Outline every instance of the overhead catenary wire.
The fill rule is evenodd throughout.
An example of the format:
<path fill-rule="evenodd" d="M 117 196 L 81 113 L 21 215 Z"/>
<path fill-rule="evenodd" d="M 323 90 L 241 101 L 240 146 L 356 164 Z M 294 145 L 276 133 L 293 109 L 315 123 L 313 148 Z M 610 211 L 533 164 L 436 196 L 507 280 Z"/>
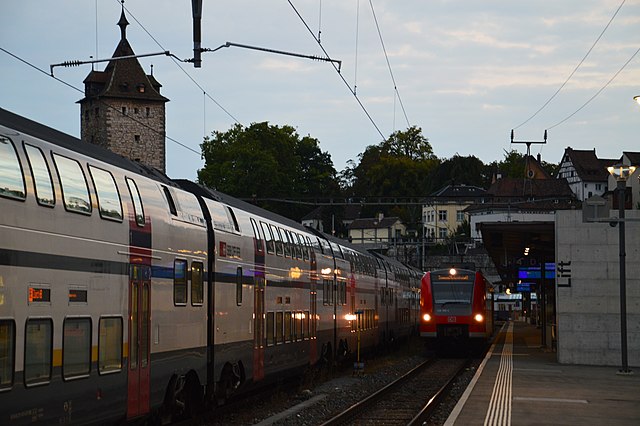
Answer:
<path fill-rule="evenodd" d="M 0 50 L 19 61 L 53 79 L 84 95 L 84 90 L 81 89 L 61 79 L 50 74 L 45 70 L 40 68 L 26 60 L 0 46 Z M 183 143 L 163 133 L 158 131 L 145 123 L 138 120 L 134 117 L 125 113 L 124 115 L 135 122 L 155 133 L 162 135 L 172 142 L 200 156 L 201 156 L 201 152 L 195 150 Z M 116 108 L 99 99 L 97 101 L 98 103 L 121 114 L 121 112 Z"/>
<path fill-rule="evenodd" d="M 557 95 L 565 86 L 568 82 L 573 76 L 583 63 L 597 44 L 607 30 L 614 19 L 624 4 L 626 0 L 622 0 L 621 4 L 618 7 L 600 34 L 594 42 L 587 52 L 574 69 L 567 78 L 562 84 L 555 92 L 536 112 L 527 119 L 518 125 L 512 128 L 517 129 L 526 124 L 540 113 Z"/>
<path fill-rule="evenodd" d="M 636 56 L 640 51 L 639 47 L 635 52 L 609 80 L 590 98 L 581 106 L 578 109 L 562 120 L 551 126 L 547 127 L 547 129 L 552 129 L 567 121 L 589 104 L 593 100 L 618 76 L 624 69 Z"/>
<path fill-rule="evenodd" d="M 359 104 L 361 108 L 383 140 L 386 139 L 384 135 L 364 105 L 355 92 L 350 86 L 342 74 L 337 66 L 333 63 L 331 63 L 338 75 Z M 299 12 L 291 0 L 287 0 L 290 5 L 296 14 L 327 57 L 331 57 L 315 35 L 313 31 Z"/>
<path fill-rule="evenodd" d="M 369 2 L 372 12 L 374 20 L 377 30 L 382 47 L 385 57 L 388 68 L 394 87 L 395 95 L 397 95 L 398 99 L 406 121 L 409 128 L 410 124 L 408 117 L 398 90 L 397 85 L 392 70 L 388 56 L 383 39 L 379 24 L 376 15 L 372 0 L 369 0 Z"/>
<path fill-rule="evenodd" d="M 208 98 L 226 114 L 237 123 L 241 124 L 239 120 L 234 116 L 224 107 L 207 92 L 195 79 L 183 68 L 175 57 L 171 57 L 174 63 Z M 136 22 L 147 34 L 161 49 L 166 50 L 162 45 L 142 24 L 129 9 L 128 10 L 124 4 L 122 6 L 127 12 Z M 115 0 L 116 2 L 120 3 L 120 0 Z"/>

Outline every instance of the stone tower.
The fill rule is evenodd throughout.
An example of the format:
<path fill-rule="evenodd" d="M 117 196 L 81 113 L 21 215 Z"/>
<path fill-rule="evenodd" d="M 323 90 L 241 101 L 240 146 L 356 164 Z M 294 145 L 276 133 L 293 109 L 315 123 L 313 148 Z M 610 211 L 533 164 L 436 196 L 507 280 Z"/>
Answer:
<path fill-rule="evenodd" d="M 99 145 L 130 159 L 165 172 L 165 158 L 166 154 L 165 141 L 165 104 L 169 100 L 160 94 L 161 85 L 153 76 L 145 73 L 137 58 L 115 59 L 135 55 L 126 37 L 126 28 L 128 24 L 123 9 L 118 24 L 121 31 L 121 39 L 104 71 L 91 71 L 84 81 L 85 89 L 85 97 L 79 101 L 81 112 L 81 137 L 83 141 Z"/>

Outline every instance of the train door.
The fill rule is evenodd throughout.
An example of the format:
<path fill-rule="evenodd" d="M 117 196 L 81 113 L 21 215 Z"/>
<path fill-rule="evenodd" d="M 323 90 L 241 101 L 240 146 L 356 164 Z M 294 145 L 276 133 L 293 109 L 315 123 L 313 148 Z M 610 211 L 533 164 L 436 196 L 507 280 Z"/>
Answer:
<path fill-rule="evenodd" d="M 257 275 L 254 288 L 254 336 L 253 377 L 254 381 L 260 380 L 264 378 L 264 348 L 265 344 L 264 339 L 264 301 L 265 297 L 264 293 L 265 283 L 265 278 Z"/>
<path fill-rule="evenodd" d="M 150 343 L 150 299 L 151 295 L 150 276 L 150 267 L 146 265 L 131 265 L 129 285 L 129 310 L 128 383 L 127 406 L 127 419 L 149 413 Z"/>

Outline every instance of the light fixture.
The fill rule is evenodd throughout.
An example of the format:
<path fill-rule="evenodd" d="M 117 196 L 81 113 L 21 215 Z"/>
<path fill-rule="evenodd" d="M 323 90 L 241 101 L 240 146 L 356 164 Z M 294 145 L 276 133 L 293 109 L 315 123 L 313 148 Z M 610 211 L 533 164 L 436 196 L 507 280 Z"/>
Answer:
<path fill-rule="evenodd" d="M 640 95 L 636 95 L 638 96 L 634 96 L 633 100 L 634 98 L 634 102 L 635 100 L 639 105 L 640 103 Z"/>
<path fill-rule="evenodd" d="M 622 164 L 618 164 L 611 166 L 607 167 L 608 172 L 619 182 L 624 182 L 635 172 L 636 168 L 635 166 L 630 166 Z"/>

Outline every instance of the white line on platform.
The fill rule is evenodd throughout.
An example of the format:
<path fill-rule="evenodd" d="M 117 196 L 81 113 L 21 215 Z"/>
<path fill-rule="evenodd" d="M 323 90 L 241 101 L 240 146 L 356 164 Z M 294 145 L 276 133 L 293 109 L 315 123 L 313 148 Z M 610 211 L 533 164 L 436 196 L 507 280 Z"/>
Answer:
<path fill-rule="evenodd" d="M 525 401 L 548 402 L 572 403 L 584 404 L 589 404 L 588 400 L 576 399 L 549 398 L 541 397 L 514 397 L 513 400 L 516 401 Z"/>

